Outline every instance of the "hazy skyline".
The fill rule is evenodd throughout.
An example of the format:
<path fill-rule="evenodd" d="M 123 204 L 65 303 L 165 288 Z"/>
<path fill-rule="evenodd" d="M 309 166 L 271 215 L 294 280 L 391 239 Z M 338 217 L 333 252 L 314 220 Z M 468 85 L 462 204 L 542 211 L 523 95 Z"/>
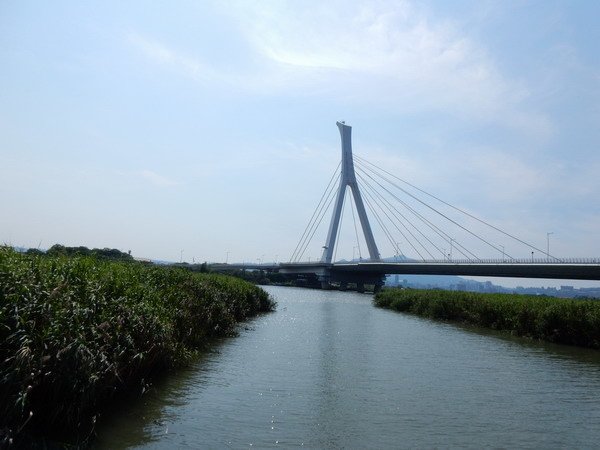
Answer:
<path fill-rule="evenodd" d="M 547 232 L 552 232 L 552 253 L 560 257 L 600 257 L 600 153 L 600 30 L 596 23 L 600 4 L 592 1 L 415 2 L 409 1 L 273 2 L 78 2 L 4 1 L 0 6 L 0 200 L 0 240 L 15 245 L 47 248 L 55 243 L 118 248 L 140 257 L 178 261 L 212 261 L 288 260 L 341 155 L 336 119 L 353 126 L 353 151 L 407 180 L 545 249 Z M 319 258 L 327 228 L 322 227 L 308 253 Z M 373 227 L 383 256 L 394 252 Z M 352 258 L 351 242 L 340 248 L 338 257 Z"/>

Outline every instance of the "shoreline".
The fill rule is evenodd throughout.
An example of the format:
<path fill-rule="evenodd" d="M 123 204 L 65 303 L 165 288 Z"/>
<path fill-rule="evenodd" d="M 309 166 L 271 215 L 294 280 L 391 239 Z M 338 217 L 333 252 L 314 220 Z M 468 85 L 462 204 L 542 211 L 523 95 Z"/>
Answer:
<path fill-rule="evenodd" d="M 596 349 L 600 349 L 600 301 L 590 300 L 567 299 L 511 294 L 489 294 L 455 291 L 404 289 L 393 288 L 384 290 L 374 296 L 374 306 L 437 320 L 473 325 L 509 333 L 514 335 L 556 343 Z"/>
<path fill-rule="evenodd" d="M 86 443 L 93 430 L 96 418 L 121 396 L 144 392 L 154 378 L 186 365 L 215 338 L 235 335 L 238 324 L 249 318 L 274 309 L 275 303 L 264 290 L 245 281 L 223 275 L 195 273 L 182 269 L 85 257 L 26 255 L 1 246 L 0 258 L 0 359 L 3 363 L 0 372 L 0 446 L 27 444 L 32 438 L 80 445 Z"/>

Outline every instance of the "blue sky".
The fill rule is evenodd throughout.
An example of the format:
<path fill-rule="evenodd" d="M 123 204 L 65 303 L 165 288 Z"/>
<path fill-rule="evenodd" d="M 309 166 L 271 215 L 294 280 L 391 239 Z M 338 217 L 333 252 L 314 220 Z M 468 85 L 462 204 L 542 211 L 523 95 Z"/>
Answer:
<path fill-rule="evenodd" d="M 600 48 L 600 3 L 592 1 L 381 1 L 81 2 L 3 1 L 0 5 L 0 195 L 0 240 L 16 245 L 48 247 L 55 243 L 119 248 L 140 256 L 160 259 L 198 261 L 228 261 L 284 260 L 289 258 L 340 157 L 336 119 L 352 124 L 354 152 L 407 180 L 545 249 L 547 232 L 552 232 L 552 253 L 558 256 L 600 256 Z M 323 226 L 306 254 L 318 257 L 327 232 Z M 352 257 L 353 248 L 350 226 L 340 247 L 339 257 Z M 394 253 L 378 235 L 382 255 Z M 516 256 L 527 257 L 528 251 L 514 248 Z"/>

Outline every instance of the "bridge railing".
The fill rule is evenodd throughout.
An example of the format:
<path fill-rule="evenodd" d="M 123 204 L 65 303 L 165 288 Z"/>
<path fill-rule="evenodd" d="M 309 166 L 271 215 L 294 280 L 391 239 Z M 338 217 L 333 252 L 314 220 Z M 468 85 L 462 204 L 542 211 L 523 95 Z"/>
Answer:
<path fill-rule="evenodd" d="M 446 264 L 450 263 L 455 264 L 550 264 L 554 265 L 567 264 L 571 265 L 574 264 L 600 264 L 600 258 L 527 258 L 515 259 L 511 258 L 499 259 L 456 259 L 451 259 L 430 260 L 396 261 L 386 261 L 390 263 L 407 264 Z M 363 261 L 362 263 L 369 262 L 371 261 Z"/>
<path fill-rule="evenodd" d="M 588 258 L 505 258 L 503 259 L 499 258 L 495 259 L 491 258 L 471 259 L 440 259 L 422 260 L 376 261 L 365 260 L 359 261 L 337 261 L 333 264 L 372 264 L 376 263 L 403 264 L 492 264 L 524 264 L 571 265 L 575 264 L 596 265 L 600 265 L 600 257 L 592 257 Z M 286 262 L 285 265 L 296 265 L 300 266 L 313 265 L 327 265 L 320 261 L 305 261 L 303 262 Z M 260 265 L 255 266 L 260 268 Z"/>

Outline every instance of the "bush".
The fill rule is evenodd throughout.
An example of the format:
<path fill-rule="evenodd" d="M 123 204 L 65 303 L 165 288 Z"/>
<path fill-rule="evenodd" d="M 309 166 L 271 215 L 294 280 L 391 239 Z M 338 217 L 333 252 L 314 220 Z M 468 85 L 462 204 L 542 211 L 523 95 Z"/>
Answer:
<path fill-rule="evenodd" d="M 185 270 L 86 257 L 46 256 L 20 254 L 8 248 L 0 249 L 0 440 L 18 436 L 18 431 L 44 435 L 52 435 L 90 429 L 103 405 L 118 393 L 133 389 L 141 390 L 152 374 L 186 364 L 211 337 L 230 335 L 235 332 L 236 323 L 260 312 L 273 310 L 274 304 L 264 291 L 242 280 L 220 275 L 192 273 Z"/>
<path fill-rule="evenodd" d="M 484 294 L 465 292 L 434 290 L 385 289 L 374 296 L 374 305 L 381 307 L 414 314 L 434 319 L 464 322 L 495 329 L 509 331 L 514 334 L 559 343 L 600 349 L 600 301 L 588 300 L 577 300 L 509 294 Z"/>

